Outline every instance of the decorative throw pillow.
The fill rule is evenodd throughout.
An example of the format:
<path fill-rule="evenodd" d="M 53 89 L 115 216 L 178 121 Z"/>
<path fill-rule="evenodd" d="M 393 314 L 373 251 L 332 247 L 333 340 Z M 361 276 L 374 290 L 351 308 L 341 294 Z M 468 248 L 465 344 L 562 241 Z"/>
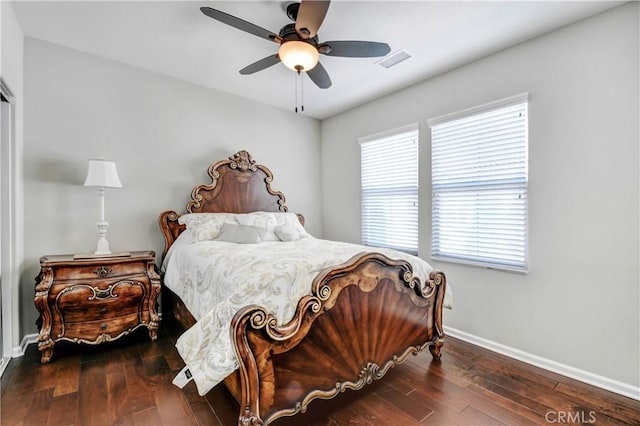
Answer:
<path fill-rule="evenodd" d="M 260 212 L 255 212 L 243 214 L 236 214 L 235 217 L 236 221 L 241 225 L 255 227 L 260 233 L 261 241 L 280 241 L 274 231 L 277 225 L 274 212 L 270 212 L 258 211 Z"/>
<path fill-rule="evenodd" d="M 222 225 L 216 239 L 218 241 L 222 241 L 243 244 L 249 244 L 261 242 L 260 236 L 260 232 L 258 228 L 252 226 L 248 226 L 225 222 Z"/>

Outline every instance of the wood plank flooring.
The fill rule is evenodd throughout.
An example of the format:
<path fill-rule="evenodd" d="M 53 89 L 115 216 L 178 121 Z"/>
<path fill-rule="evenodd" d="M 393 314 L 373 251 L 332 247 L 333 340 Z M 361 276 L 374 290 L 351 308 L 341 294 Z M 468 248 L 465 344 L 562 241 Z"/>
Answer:
<path fill-rule="evenodd" d="M 424 353 L 391 370 L 383 379 L 358 392 L 348 391 L 331 400 L 315 400 L 306 413 L 273 422 L 275 426 L 308 425 L 381 425 L 385 426 L 430 425 L 514 425 L 557 424 L 640 425 L 640 402 L 614 394 L 508 358 L 452 338 L 447 338 L 441 362 L 432 361 L 430 354 Z M 95 347 L 60 343 L 55 346 L 52 362 L 41 366 L 36 345 L 30 345 L 25 356 L 11 362 L 2 378 L 0 421 L 2 425 L 52 425 L 97 425 L 237 425 L 238 405 L 221 384 L 204 397 L 200 397 L 192 382 L 181 390 L 170 383 L 183 364 L 174 347 L 180 328 L 164 323 L 161 328 L 158 342 L 151 343 L 145 331 L 137 332 L 120 341 Z"/>

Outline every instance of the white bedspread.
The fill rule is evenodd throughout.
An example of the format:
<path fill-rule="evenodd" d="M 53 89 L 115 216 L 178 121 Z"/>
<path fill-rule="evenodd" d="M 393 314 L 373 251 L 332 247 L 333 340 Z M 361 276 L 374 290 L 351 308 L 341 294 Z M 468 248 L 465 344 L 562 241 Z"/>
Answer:
<path fill-rule="evenodd" d="M 271 311 L 282 325 L 293 317 L 297 303 L 302 296 L 310 293 L 312 280 L 322 269 L 344 263 L 356 254 L 366 251 L 380 252 L 392 259 L 405 259 L 413 265 L 414 275 L 425 281 L 432 269 L 429 264 L 417 257 L 398 251 L 318 239 L 309 236 L 296 241 L 284 242 L 263 242 L 255 244 L 239 244 L 216 241 L 191 242 L 185 231 L 172 246 L 163 264 L 164 284 L 181 298 L 185 305 L 198 321 L 178 339 L 176 346 L 195 382 L 200 395 L 204 395 L 239 366 L 231 341 L 230 332 L 231 319 L 238 310 L 250 304 L 260 305 Z"/>

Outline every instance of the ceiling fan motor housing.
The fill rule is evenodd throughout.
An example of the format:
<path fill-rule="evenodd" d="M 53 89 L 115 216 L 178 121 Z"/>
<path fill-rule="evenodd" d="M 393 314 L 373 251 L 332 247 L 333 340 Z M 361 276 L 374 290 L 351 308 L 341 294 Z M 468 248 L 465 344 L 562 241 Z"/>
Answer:
<path fill-rule="evenodd" d="M 295 28 L 295 23 L 291 24 L 288 24 L 282 27 L 279 32 L 279 35 L 285 42 L 294 40 L 299 41 L 305 41 L 315 46 L 318 44 L 319 40 L 317 35 L 311 38 L 304 39 L 300 37 Z"/>

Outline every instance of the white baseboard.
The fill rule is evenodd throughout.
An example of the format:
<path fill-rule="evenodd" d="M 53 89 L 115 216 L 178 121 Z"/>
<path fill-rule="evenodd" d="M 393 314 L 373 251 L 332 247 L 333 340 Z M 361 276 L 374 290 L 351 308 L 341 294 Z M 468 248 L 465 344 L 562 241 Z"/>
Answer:
<path fill-rule="evenodd" d="M 0 361 L 0 376 L 1 378 L 8 365 L 11 358 L 1 358 Z"/>
<path fill-rule="evenodd" d="M 26 349 L 29 344 L 36 343 L 37 341 L 38 333 L 30 334 L 24 336 L 19 346 L 12 349 L 12 358 L 15 358 L 24 356 Z"/>
<path fill-rule="evenodd" d="M 484 348 L 552 372 L 604 389 L 636 400 L 640 400 L 640 388 L 632 385 L 615 380 L 551 360 L 480 337 L 449 327 L 443 326 L 445 334 Z"/>

